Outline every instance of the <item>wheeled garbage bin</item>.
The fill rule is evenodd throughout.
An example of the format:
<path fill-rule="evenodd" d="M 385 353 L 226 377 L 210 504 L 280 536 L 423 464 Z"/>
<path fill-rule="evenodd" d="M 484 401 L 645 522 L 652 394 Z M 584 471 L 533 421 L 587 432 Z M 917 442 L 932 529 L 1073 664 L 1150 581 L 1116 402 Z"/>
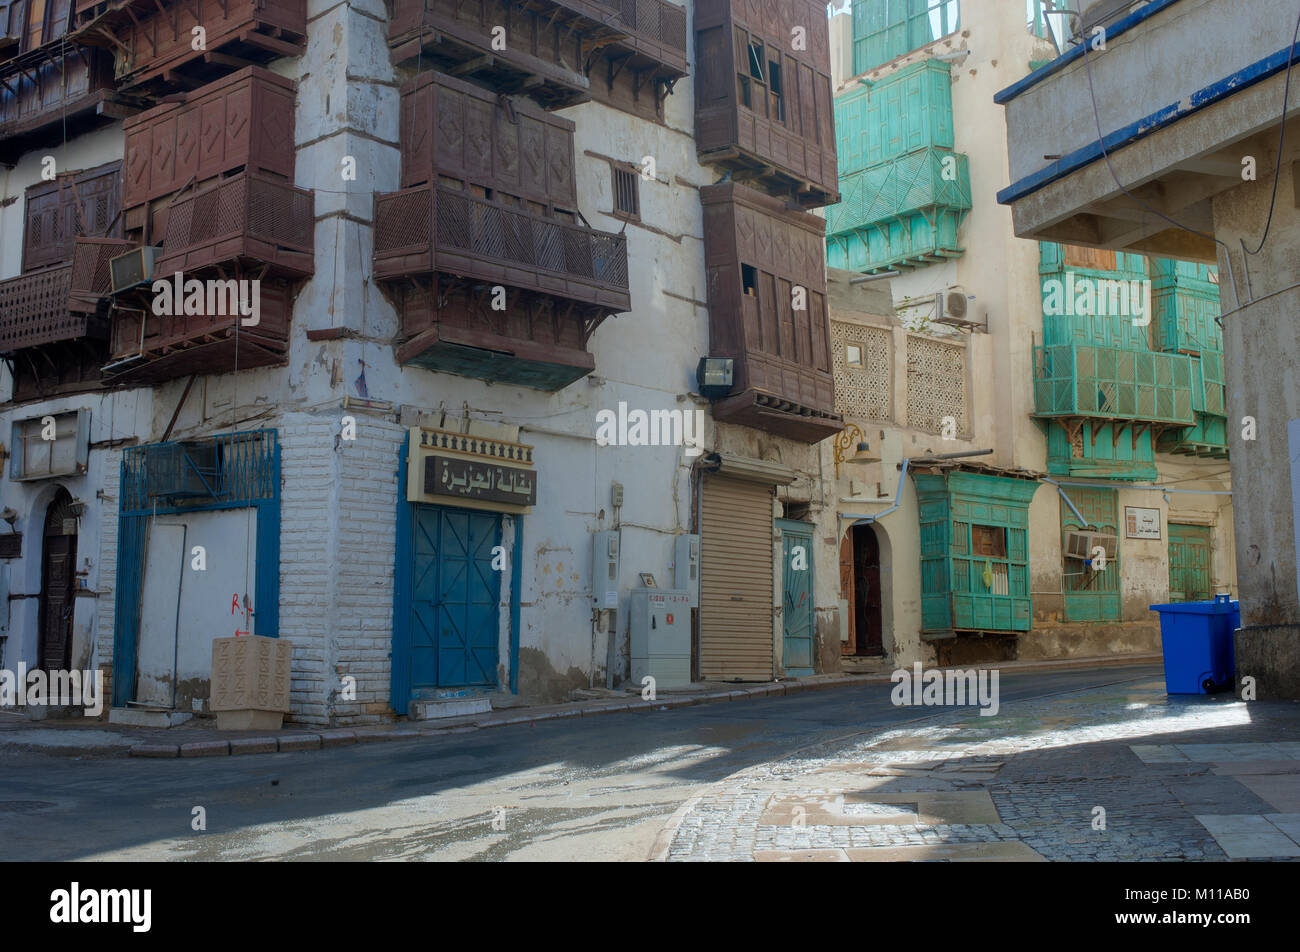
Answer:
<path fill-rule="evenodd" d="M 1150 605 L 1151 610 L 1160 612 L 1161 633 L 1167 694 L 1202 694 L 1230 688 L 1235 684 L 1233 641 L 1234 632 L 1240 625 L 1239 602 L 1222 593 L 1210 601 Z"/>

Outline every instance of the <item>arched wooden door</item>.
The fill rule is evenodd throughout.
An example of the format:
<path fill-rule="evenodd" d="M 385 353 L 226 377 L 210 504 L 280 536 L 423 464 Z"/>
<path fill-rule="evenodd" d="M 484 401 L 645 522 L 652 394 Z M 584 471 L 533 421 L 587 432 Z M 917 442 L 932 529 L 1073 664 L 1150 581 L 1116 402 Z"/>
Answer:
<path fill-rule="evenodd" d="M 72 509 L 73 499 L 61 488 L 47 510 L 43 533 L 42 584 L 40 602 L 40 623 L 39 664 L 44 671 L 69 670 L 71 666 L 72 630 L 76 582 L 75 567 L 77 552 L 77 519 Z"/>

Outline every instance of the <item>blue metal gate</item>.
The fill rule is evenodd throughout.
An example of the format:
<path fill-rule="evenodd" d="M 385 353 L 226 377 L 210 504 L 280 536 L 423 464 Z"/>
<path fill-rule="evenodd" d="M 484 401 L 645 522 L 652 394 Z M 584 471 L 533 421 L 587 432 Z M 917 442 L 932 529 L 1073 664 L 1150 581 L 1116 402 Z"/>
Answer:
<path fill-rule="evenodd" d="M 783 536 L 783 639 L 782 666 L 787 676 L 806 676 L 814 673 L 813 647 L 815 626 L 813 545 L 812 526 L 806 523 L 782 519 L 775 521 Z"/>
<path fill-rule="evenodd" d="M 469 686 L 497 686 L 499 630 L 500 572 L 492 568 L 493 549 L 501 544 L 502 526 L 500 514 L 417 504 L 413 513 L 413 558 L 410 628 L 411 693 L 424 689 Z"/>

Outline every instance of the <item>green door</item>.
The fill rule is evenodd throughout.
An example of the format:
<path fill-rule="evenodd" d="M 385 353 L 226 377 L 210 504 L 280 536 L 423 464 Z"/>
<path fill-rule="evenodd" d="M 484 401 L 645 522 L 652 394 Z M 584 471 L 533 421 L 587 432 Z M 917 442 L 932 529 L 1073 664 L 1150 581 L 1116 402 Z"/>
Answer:
<path fill-rule="evenodd" d="M 815 625 L 812 526 L 808 523 L 777 519 L 776 524 L 783 536 L 783 666 L 786 676 L 806 676 L 814 673 L 813 646 Z"/>
<path fill-rule="evenodd" d="M 1210 548 L 1210 528 L 1205 526 L 1172 523 L 1168 524 L 1169 544 L 1169 602 L 1206 601 L 1211 599 Z"/>
<path fill-rule="evenodd" d="M 1085 519 L 1082 523 L 1062 500 L 1060 507 L 1063 539 L 1071 532 L 1096 533 L 1114 539 L 1115 557 L 1106 560 L 1104 569 L 1090 560 L 1069 557 L 1063 550 L 1063 581 L 1065 616 L 1068 622 L 1120 621 L 1120 555 L 1118 539 L 1117 493 L 1114 489 L 1069 487 L 1065 492 Z"/>

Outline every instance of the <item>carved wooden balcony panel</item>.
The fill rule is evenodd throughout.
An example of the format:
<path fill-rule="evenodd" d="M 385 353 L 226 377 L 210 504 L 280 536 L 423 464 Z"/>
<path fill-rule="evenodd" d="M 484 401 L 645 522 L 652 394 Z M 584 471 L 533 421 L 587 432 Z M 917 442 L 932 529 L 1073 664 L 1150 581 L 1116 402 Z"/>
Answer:
<path fill-rule="evenodd" d="M 113 53 L 116 59 L 115 72 L 119 88 L 137 93 L 163 93 L 177 89 L 187 89 L 230 72 L 230 67 L 270 61 L 280 56 L 301 56 L 306 50 L 306 0 L 101 0 L 93 2 L 80 1 L 77 6 L 71 37 L 84 46 L 98 46 Z M 207 32 L 204 49 L 193 49 L 193 28 L 201 27 Z"/>
<path fill-rule="evenodd" d="M 449 177 L 547 208 L 575 209 L 577 200 L 574 152 L 574 121 L 551 114 L 523 98 L 504 105 L 496 94 L 439 72 L 427 71 L 402 86 L 401 98 L 402 189 Z"/>
<path fill-rule="evenodd" d="M 603 51 L 615 60 L 629 58 L 628 68 L 639 72 L 650 66 L 656 79 L 676 79 L 687 74 L 687 12 L 684 6 L 664 0 L 592 0 L 596 5 L 614 14 L 617 22 L 622 28 L 622 35 L 613 37 L 603 47 Z"/>
<path fill-rule="evenodd" d="M 394 66 L 423 65 L 489 85 L 499 92 L 525 94 L 550 110 L 589 100 L 589 81 L 583 71 L 583 37 L 611 32 L 603 22 L 606 14 L 593 4 L 578 0 L 521 4 L 504 0 L 390 0 L 389 43 Z M 494 33 L 505 42 L 506 49 L 493 49 Z"/>
<path fill-rule="evenodd" d="M 81 314 L 102 314 L 106 309 L 106 300 L 112 292 L 111 259 L 127 253 L 137 247 L 135 242 L 118 238 L 77 238 L 74 250 L 68 304 L 69 311 Z"/>
<path fill-rule="evenodd" d="M 430 274 L 435 271 L 539 293 L 581 305 L 589 305 L 610 314 L 630 310 L 626 238 L 539 215 L 449 188 L 426 185 L 376 197 L 375 277 L 381 279 Z"/>
<path fill-rule="evenodd" d="M 7 356 L 23 349 L 90 338 L 101 339 L 106 336 L 107 322 L 91 314 L 70 312 L 69 295 L 72 287 L 73 267 L 69 265 L 20 276 L 0 282 L 0 352 Z"/>
<path fill-rule="evenodd" d="M 772 191 L 785 191 L 805 208 L 818 207 L 839 202 L 837 163 L 830 76 L 829 33 L 824 4 L 808 0 L 769 3 L 762 0 L 700 0 L 694 11 L 697 43 L 696 136 L 699 159 L 733 171 L 733 181 L 750 181 Z M 801 34 L 802 48 L 793 42 Z"/>
<path fill-rule="evenodd" d="M 163 276 L 217 266 L 238 267 L 253 271 L 269 268 L 268 274 L 302 279 L 314 273 L 314 199 L 311 192 L 258 173 L 244 172 L 199 191 L 183 195 L 168 208 L 156 273 Z"/>
<path fill-rule="evenodd" d="M 26 152 L 63 141 L 65 133 L 71 137 L 122 116 L 124 112 L 113 96 L 112 58 L 99 50 L 80 50 L 59 42 L 35 49 L 0 64 L 0 164 L 11 166 Z"/>
<path fill-rule="evenodd" d="M 709 304 L 710 356 L 731 358 L 735 361 L 733 391 L 713 404 L 715 419 L 744 424 L 810 443 L 823 439 L 842 427 L 842 418 L 835 413 L 828 313 L 825 294 L 824 221 L 814 215 L 788 209 L 783 201 L 737 184 L 722 184 L 703 188 L 705 254 Z"/>
<path fill-rule="evenodd" d="M 151 297 L 143 292 L 113 311 L 110 361 L 103 369 L 106 378 L 114 382 L 149 383 L 197 373 L 223 373 L 266 366 L 279 366 L 286 363 L 289 325 L 297 283 L 289 279 L 263 277 L 258 288 L 259 311 L 256 326 L 242 323 L 251 318 L 229 313 L 229 306 L 218 306 L 213 313 L 156 315 L 148 305 Z"/>
<path fill-rule="evenodd" d="M 127 120 L 123 125 L 126 138 L 123 206 L 127 211 L 127 229 L 134 230 L 144 225 L 143 204 L 172 195 L 185 187 L 200 187 L 226 173 L 243 168 L 292 182 L 294 171 L 294 116 L 297 84 L 262 68 L 247 68 L 188 93 L 183 102 L 160 105 Z"/>
<path fill-rule="evenodd" d="M 375 277 L 388 284 L 402 318 L 404 343 L 398 349 L 399 361 L 428 368 L 555 391 L 591 371 L 595 365 L 585 346 L 590 333 L 607 316 L 630 309 L 626 238 L 500 204 L 456 189 L 426 185 L 376 197 Z"/>

